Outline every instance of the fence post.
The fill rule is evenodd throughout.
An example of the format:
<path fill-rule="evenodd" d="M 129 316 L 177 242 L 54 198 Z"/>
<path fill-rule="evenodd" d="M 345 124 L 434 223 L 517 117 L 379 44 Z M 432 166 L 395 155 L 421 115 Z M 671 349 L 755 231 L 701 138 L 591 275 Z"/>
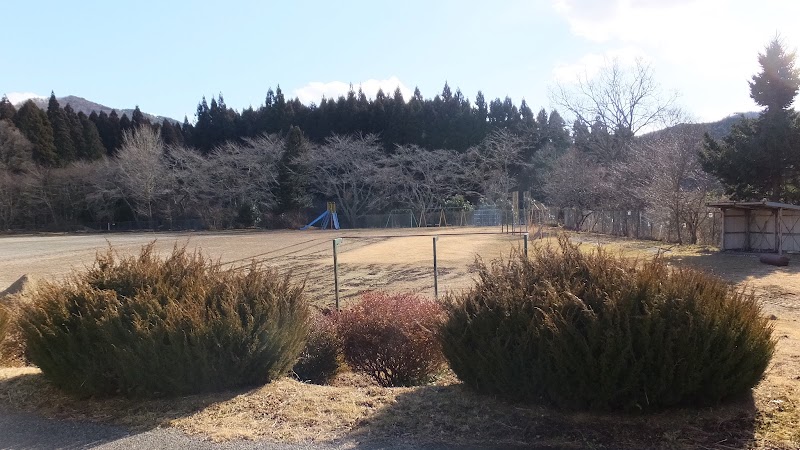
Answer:
<path fill-rule="evenodd" d="M 524 244 L 524 254 L 527 259 L 528 256 L 528 246 L 529 234 L 530 233 L 526 232 L 523 234 Z"/>
<path fill-rule="evenodd" d="M 338 268 L 337 247 L 341 242 L 343 238 L 337 238 L 333 240 L 333 257 L 334 271 L 335 293 L 335 306 L 337 312 L 340 308 L 339 291 Z"/>
<path fill-rule="evenodd" d="M 439 236 L 433 236 L 433 256 L 434 278 L 434 289 L 435 299 L 438 300 L 438 276 L 437 253 L 437 243 Z"/>

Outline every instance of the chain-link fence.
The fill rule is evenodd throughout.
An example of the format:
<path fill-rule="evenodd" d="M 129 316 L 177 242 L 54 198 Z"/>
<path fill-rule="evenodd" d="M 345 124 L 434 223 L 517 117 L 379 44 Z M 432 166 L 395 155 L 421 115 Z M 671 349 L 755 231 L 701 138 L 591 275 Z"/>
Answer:
<path fill-rule="evenodd" d="M 642 239 L 647 239 L 671 242 L 692 243 L 707 245 L 716 245 L 720 242 L 722 229 L 722 215 L 720 211 L 709 208 L 698 213 L 693 222 L 679 221 L 667 218 L 656 212 L 633 210 L 623 210 L 607 211 L 603 210 L 581 211 L 571 208 L 550 208 L 548 213 L 549 223 L 561 225 L 568 229 Z"/>
<path fill-rule="evenodd" d="M 344 215 L 338 215 L 342 228 L 416 228 L 445 227 L 497 227 L 500 232 L 535 232 L 544 227 L 562 227 L 566 229 L 642 239 L 687 243 L 694 242 L 706 245 L 718 245 L 722 230 L 722 215 L 718 210 L 710 209 L 700 212 L 692 223 L 679 222 L 658 212 L 634 210 L 581 210 L 574 208 L 549 207 L 534 201 L 525 208 L 514 211 L 489 205 L 470 210 L 462 208 L 443 208 L 423 210 L 397 209 L 383 214 L 363 215 L 352 220 Z M 151 220 L 49 224 L 24 231 L 111 232 L 140 231 L 174 231 L 219 229 L 198 218 L 177 220 Z M 264 228 L 273 228 L 277 224 L 259 223 Z"/>
<path fill-rule="evenodd" d="M 362 216 L 355 221 L 357 226 L 352 227 L 345 220 L 342 225 L 348 228 L 394 228 L 433 227 L 498 227 L 501 231 L 516 232 L 533 232 L 542 227 L 561 227 L 572 230 L 642 239 L 687 243 L 694 242 L 705 245 L 718 245 L 722 229 L 722 213 L 710 208 L 698 213 L 693 223 L 679 222 L 663 216 L 657 212 L 636 210 L 579 210 L 575 208 L 565 208 L 549 207 L 540 203 L 534 203 L 527 208 L 515 211 L 487 206 L 472 210 L 442 208 L 423 211 L 396 210 L 386 214 Z"/>

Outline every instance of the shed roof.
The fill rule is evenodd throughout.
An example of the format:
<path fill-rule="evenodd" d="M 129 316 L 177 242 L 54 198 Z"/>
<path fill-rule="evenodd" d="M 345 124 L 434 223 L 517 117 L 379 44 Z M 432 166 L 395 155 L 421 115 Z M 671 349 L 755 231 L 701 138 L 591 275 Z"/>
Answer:
<path fill-rule="evenodd" d="M 707 203 L 707 206 L 712 207 L 716 207 L 724 209 L 747 209 L 751 210 L 760 209 L 770 209 L 772 210 L 781 209 L 800 210 L 800 205 L 796 205 L 777 202 L 770 202 L 765 199 L 761 201 L 751 201 L 747 202 L 729 201 L 713 202 Z"/>

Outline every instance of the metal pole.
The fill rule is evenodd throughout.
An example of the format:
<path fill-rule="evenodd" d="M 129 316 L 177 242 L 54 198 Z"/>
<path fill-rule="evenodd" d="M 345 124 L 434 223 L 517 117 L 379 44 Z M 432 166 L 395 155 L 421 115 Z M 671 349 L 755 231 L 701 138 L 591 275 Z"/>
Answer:
<path fill-rule="evenodd" d="M 527 232 L 523 234 L 524 240 L 524 254 L 527 259 L 528 256 L 528 247 L 529 233 Z"/>
<path fill-rule="evenodd" d="M 438 276 L 437 253 L 437 246 L 438 236 L 433 236 L 433 255 L 434 277 L 434 289 L 435 299 L 439 300 L 438 299 Z"/>
<path fill-rule="evenodd" d="M 335 307 L 338 312 L 340 308 L 339 293 L 338 265 L 337 250 L 338 245 L 342 242 L 342 238 L 333 239 L 333 255 L 334 271 L 335 293 Z"/>

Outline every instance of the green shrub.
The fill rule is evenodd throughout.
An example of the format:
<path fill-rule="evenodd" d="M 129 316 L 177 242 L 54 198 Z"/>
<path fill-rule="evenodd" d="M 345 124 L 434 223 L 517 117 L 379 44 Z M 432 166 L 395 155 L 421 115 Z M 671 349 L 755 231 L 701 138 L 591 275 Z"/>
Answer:
<path fill-rule="evenodd" d="M 444 366 L 444 361 L 437 335 L 437 331 L 443 319 L 443 311 L 439 303 L 411 294 L 366 293 L 355 306 L 338 314 L 336 321 L 345 360 L 353 370 L 365 373 L 382 386 L 408 386 L 428 383 Z"/>
<path fill-rule="evenodd" d="M 328 384 L 338 373 L 342 364 L 341 346 L 336 331 L 336 325 L 331 315 L 317 314 L 312 321 L 306 345 L 292 370 L 299 380 L 319 384 Z"/>
<path fill-rule="evenodd" d="M 143 248 L 139 256 L 118 257 L 111 249 L 98 257 L 93 267 L 62 284 L 45 284 L 32 293 L 32 303 L 24 308 L 20 324 L 29 357 L 55 385 L 81 395 L 122 394 L 128 396 L 176 395 L 262 384 L 284 375 L 291 367 L 304 345 L 308 327 L 309 311 L 300 287 L 292 285 L 289 280 L 254 264 L 244 271 L 228 271 L 196 254 L 177 248 L 165 259 L 158 259 L 151 244 Z"/>
<path fill-rule="evenodd" d="M 447 318 L 441 333 L 444 353 L 456 375 L 476 391 L 527 402 L 547 401 L 569 408 L 614 409 L 647 409 L 682 404 L 709 404 L 746 391 L 758 383 L 774 351 L 773 332 L 753 295 L 735 291 L 723 281 L 695 270 L 669 267 L 661 258 L 641 263 L 612 256 L 601 250 L 586 255 L 562 236 L 559 249 L 546 248 L 535 252 L 531 259 L 520 257 L 487 266 L 479 262 L 479 278 L 475 287 L 463 295 L 447 298 Z"/>

